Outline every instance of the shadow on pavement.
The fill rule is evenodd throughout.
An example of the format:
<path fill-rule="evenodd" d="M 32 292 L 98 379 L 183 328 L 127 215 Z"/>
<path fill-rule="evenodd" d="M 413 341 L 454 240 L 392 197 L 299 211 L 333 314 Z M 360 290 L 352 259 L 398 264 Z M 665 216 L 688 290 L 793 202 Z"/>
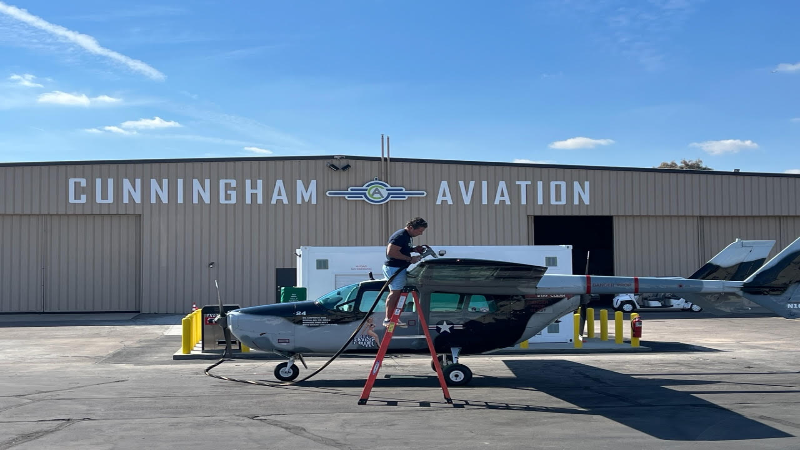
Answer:
<path fill-rule="evenodd" d="M 670 389 L 664 386 L 714 384 L 718 381 L 659 379 L 643 379 L 570 361 L 554 360 L 508 360 L 504 363 L 517 376 L 516 384 L 540 391 L 585 410 L 590 414 L 602 416 L 662 440 L 712 441 L 764 439 L 793 437 L 782 431 L 768 426 L 691 394 Z M 798 392 L 793 390 L 767 391 L 757 391 L 763 393 Z M 725 394 L 735 394 L 741 391 L 725 390 Z"/>

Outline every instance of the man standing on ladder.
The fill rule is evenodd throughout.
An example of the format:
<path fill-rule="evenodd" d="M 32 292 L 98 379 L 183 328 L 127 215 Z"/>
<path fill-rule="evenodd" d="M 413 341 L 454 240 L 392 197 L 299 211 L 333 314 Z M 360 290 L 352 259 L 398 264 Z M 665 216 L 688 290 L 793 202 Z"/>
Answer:
<path fill-rule="evenodd" d="M 387 242 L 386 261 L 383 266 L 383 274 L 388 279 L 395 276 L 389 286 L 390 292 L 386 300 L 385 318 L 383 322 L 384 327 L 388 326 L 393 312 L 396 307 L 402 291 L 406 284 L 407 268 L 420 260 L 421 256 L 411 256 L 411 252 L 422 253 L 422 246 L 412 247 L 413 238 L 422 235 L 427 228 L 427 222 L 419 216 L 407 222 L 406 226 L 392 234 Z M 407 327 L 406 323 L 398 322 L 396 326 Z"/>

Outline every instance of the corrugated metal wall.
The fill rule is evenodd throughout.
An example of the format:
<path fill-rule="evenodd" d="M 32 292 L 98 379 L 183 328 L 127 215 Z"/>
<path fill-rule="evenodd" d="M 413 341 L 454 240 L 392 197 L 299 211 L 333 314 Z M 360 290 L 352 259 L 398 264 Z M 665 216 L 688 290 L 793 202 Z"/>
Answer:
<path fill-rule="evenodd" d="M 0 312 L 40 312 L 43 306 L 42 287 L 42 275 L 41 220 L 40 216 L 24 215 L 0 215 Z"/>
<path fill-rule="evenodd" d="M 140 276 L 141 262 L 140 216 L 98 215 L 0 215 L 0 274 L 0 312 L 68 312 L 91 311 L 138 311 L 141 288 Z"/>
<path fill-rule="evenodd" d="M 590 168 L 507 165 L 393 159 L 385 177 L 379 159 L 354 157 L 342 159 L 314 158 L 30 165 L 0 165 L 0 215 L 109 215 L 140 216 L 140 311 L 145 312 L 186 312 L 192 303 L 216 303 L 212 279 L 219 278 L 224 302 L 252 305 L 274 301 L 275 269 L 296 266 L 294 250 L 302 245 L 321 246 L 384 245 L 387 235 L 415 216 L 423 216 L 431 223 L 421 243 L 445 245 L 525 245 L 532 239 L 528 215 L 615 215 L 616 272 L 661 275 L 683 274 L 693 271 L 717 242 L 700 241 L 699 217 L 719 216 L 724 223 L 739 217 L 775 217 L 782 226 L 769 228 L 785 241 L 800 231 L 799 177 Z M 428 196 L 374 206 L 365 202 L 325 196 L 325 192 L 361 186 L 376 177 L 407 189 L 426 191 Z M 210 180 L 209 203 L 192 201 L 192 179 Z M 168 203 L 151 202 L 151 180 L 168 180 Z M 220 179 L 236 180 L 236 204 L 220 202 Z M 316 204 L 298 200 L 296 181 L 301 180 L 306 188 L 316 180 Z M 86 203 L 70 203 L 69 178 L 85 178 L 86 186 L 77 186 L 77 195 L 86 195 Z M 141 201 L 123 195 L 122 180 L 134 181 L 141 179 Z M 262 180 L 262 204 L 245 194 L 245 180 Z M 114 179 L 112 203 L 97 203 L 96 178 L 101 178 L 101 200 L 106 199 L 107 179 Z M 277 180 L 282 180 L 287 200 L 271 202 Z M 325 166 L 328 161 L 352 165 L 349 171 L 331 171 Z M 178 203 L 177 185 L 179 178 L 185 183 L 184 203 Z M 3 246 L 2 256 L 19 254 L 21 250 Z M 588 186 L 585 203 L 574 186 Z M 642 255 L 648 252 L 665 256 L 651 261 Z M 213 259 L 219 268 L 211 273 L 205 266 Z M 29 302 L 15 297 L 16 305 Z M 100 250 L 85 248 L 86 254 Z M 637 218 L 653 219 L 639 223 Z"/>
<path fill-rule="evenodd" d="M 0 242 L 2 246 L 0 265 L 3 274 L 0 286 L 0 312 L 68 312 L 91 311 L 138 311 L 141 294 L 141 257 L 140 220 L 137 216 L 88 215 L 0 215 Z"/>
<path fill-rule="evenodd" d="M 45 233 L 46 239 L 44 262 L 44 312 L 109 311 L 139 311 L 141 261 L 140 256 L 140 217 L 130 215 L 71 215 L 57 216 L 48 216 Z"/>
<path fill-rule="evenodd" d="M 614 244 L 615 274 L 621 276 L 688 276 L 701 266 L 701 251 L 698 217 L 683 217 L 667 216 L 659 217 L 637 216 L 615 216 L 614 221 Z"/>
<path fill-rule="evenodd" d="M 688 276 L 725 247 L 736 239 L 769 239 L 777 241 L 768 257 L 769 259 L 800 236 L 800 218 L 790 217 L 696 217 L 652 216 L 615 216 L 614 220 L 615 230 L 615 273 L 620 275 L 657 276 Z"/>

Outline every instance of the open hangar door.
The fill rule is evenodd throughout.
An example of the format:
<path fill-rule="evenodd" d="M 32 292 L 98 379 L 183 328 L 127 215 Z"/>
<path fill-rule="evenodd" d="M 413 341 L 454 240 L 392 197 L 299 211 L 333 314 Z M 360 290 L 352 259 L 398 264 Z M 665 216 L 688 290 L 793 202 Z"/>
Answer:
<path fill-rule="evenodd" d="M 614 275 L 614 229 L 612 216 L 530 216 L 529 221 L 529 226 L 533 231 L 533 245 L 572 245 L 573 274 L 584 274 L 586 270 L 586 258 L 589 251 L 589 262 L 588 273 L 594 275 Z M 600 296 L 599 303 L 610 305 L 614 296 Z"/>
<path fill-rule="evenodd" d="M 0 289 L 0 312 L 134 312 L 139 310 L 141 269 L 140 217 L 132 215 L 15 215 L 0 217 L 3 247 L 0 253 L 4 272 L 19 275 L 2 278 L 7 281 Z"/>

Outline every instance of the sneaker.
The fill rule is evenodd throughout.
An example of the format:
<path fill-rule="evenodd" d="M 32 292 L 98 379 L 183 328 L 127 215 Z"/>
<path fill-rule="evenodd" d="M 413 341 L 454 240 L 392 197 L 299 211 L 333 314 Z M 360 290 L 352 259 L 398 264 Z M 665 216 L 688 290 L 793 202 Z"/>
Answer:
<path fill-rule="evenodd" d="M 408 326 L 405 322 L 399 321 L 396 324 L 397 327 L 405 328 Z M 383 327 L 389 327 L 387 326 L 391 323 L 389 319 L 384 319 L 383 323 Z"/>

